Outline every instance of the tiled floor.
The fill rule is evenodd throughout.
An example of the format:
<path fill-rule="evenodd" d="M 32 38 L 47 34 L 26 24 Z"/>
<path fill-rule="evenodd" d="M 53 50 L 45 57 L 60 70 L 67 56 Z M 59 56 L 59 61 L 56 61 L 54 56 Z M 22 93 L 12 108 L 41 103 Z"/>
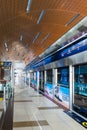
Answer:
<path fill-rule="evenodd" d="M 15 94 L 14 109 L 14 121 L 13 130 L 85 130 L 85 128 L 80 125 L 80 124 L 75 121 L 65 113 L 64 114 L 64 110 L 45 97 L 40 94 L 33 89 L 29 87 L 30 88 L 26 87 L 28 88 L 21 88 L 23 89 L 18 88 L 18 92 L 17 90 Z"/>
<path fill-rule="evenodd" d="M 0 118 L 2 114 L 2 113 L 4 109 L 4 101 L 2 100 L 0 100 Z"/>

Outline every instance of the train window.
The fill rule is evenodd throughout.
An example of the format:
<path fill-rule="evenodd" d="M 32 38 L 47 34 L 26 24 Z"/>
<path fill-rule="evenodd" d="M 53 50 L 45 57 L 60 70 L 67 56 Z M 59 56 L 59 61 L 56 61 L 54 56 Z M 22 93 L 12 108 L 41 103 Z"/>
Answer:
<path fill-rule="evenodd" d="M 53 73 L 52 75 L 52 69 L 48 69 L 50 70 L 47 70 L 47 82 L 53 83 L 52 82 Z"/>

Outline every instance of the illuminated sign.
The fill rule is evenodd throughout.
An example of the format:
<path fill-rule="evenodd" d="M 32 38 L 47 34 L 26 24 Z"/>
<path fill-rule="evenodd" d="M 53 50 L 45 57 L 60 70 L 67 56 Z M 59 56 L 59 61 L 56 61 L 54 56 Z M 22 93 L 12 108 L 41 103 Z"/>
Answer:
<path fill-rule="evenodd" d="M 0 66 L 3 66 L 4 62 L 0 62 Z"/>
<path fill-rule="evenodd" d="M 12 64 L 12 62 L 0 62 L 0 66 L 11 66 Z"/>
<path fill-rule="evenodd" d="M 82 122 L 82 125 L 87 128 L 87 122 Z"/>
<path fill-rule="evenodd" d="M 65 48 L 61 50 L 56 52 L 52 55 L 48 56 L 48 57 L 43 59 L 37 63 L 33 65 L 30 66 L 30 68 L 36 68 L 47 64 L 61 59 L 64 58 L 68 57 L 72 55 L 74 55 L 81 52 L 86 51 L 87 51 L 87 38 L 85 38 L 85 39 L 79 42 L 77 42 L 72 45 L 68 46 Z"/>

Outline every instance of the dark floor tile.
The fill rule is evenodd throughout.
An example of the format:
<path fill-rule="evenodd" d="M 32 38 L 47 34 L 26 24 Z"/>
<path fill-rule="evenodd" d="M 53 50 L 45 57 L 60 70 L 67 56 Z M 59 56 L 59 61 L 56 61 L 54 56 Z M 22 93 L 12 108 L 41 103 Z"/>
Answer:
<path fill-rule="evenodd" d="M 39 110 L 44 110 L 55 109 L 61 109 L 61 108 L 57 106 L 58 107 L 38 107 Z"/>
<path fill-rule="evenodd" d="M 41 125 L 41 126 L 45 125 L 49 125 L 47 121 L 45 120 L 40 120 L 38 121 L 27 121 L 19 122 L 15 122 L 13 123 L 13 127 L 31 127 Z"/>
<path fill-rule="evenodd" d="M 32 102 L 32 100 L 14 100 L 14 102 Z"/>

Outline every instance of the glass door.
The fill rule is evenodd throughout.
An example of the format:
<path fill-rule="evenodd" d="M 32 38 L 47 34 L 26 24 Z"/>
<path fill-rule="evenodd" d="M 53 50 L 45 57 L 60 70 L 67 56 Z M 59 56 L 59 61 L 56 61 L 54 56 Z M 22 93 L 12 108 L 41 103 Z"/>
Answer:
<path fill-rule="evenodd" d="M 87 64 L 83 65 L 80 65 L 74 66 L 74 87 L 73 102 L 73 110 L 80 114 L 81 115 L 87 118 Z"/>
<path fill-rule="evenodd" d="M 33 87 L 34 87 L 34 72 L 31 72 L 30 75 L 30 86 Z"/>
<path fill-rule="evenodd" d="M 67 67 L 61 67 L 63 68 L 58 68 L 57 75 L 57 85 L 58 91 L 55 95 L 55 96 L 61 103 L 62 104 L 67 107 L 69 107 L 69 97 L 70 93 L 69 90 L 70 92 L 69 83 L 69 68 Z"/>
<path fill-rule="evenodd" d="M 44 91 L 44 71 L 40 71 L 39 79 L 40 77 L 39 82 L 39 91 L 40 89 L 43 93 Z"/>

